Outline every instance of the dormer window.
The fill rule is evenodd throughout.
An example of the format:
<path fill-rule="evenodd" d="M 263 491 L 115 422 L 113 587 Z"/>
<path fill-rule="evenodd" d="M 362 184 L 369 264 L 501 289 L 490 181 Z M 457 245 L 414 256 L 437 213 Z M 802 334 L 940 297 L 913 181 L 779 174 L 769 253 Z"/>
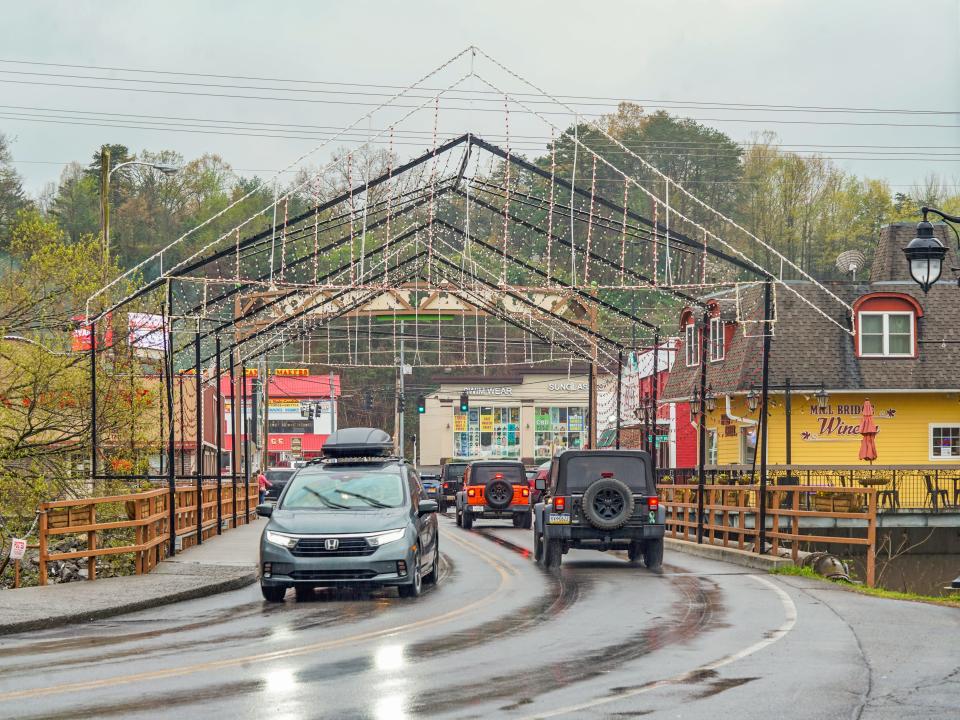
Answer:
<path fill-rule="evenodd" d="M 699 339 L 696 325 L 692 323 L 685 326 L 685 363 L 687 367 L 693 367 L 699 365 Z"/>
<path fill-rule="evenodd" d="M 710 362 L 717 362 L 723 360 L 725 356 L 725 330 L 723 321 L 718 317 L 710 319 Z"/>
<path fill-rule="evenodd" d="M 854 305 L 856 324 L 857 354 L 864 358 L 915 358 L 917 345 L 916 339 L 917 319 L 922 316 L 922 309 L 913 297 L 897 293 L 874 293 L 858 299 Z"/>

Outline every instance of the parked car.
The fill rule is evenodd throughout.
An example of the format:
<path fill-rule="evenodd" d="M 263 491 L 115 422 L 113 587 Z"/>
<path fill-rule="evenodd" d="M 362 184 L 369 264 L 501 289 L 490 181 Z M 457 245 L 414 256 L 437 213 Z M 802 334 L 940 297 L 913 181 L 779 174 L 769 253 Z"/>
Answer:
<path fill-rule="evenodd" d="M 439 506 L 441 498 L 440 475 L 431 473 L 419 473 L 420 480 L 426 494 L 429 499 L 437 501 Z"/>
<path fill-rule="evenodd" d="M 533 506 L 540 501 L 544 491 L 537 489 L 537 480 L 542 480 L 545 488 L 549 486 L 549 474 L 552 461 L 546 461 L 536 468 L 532 478 L 528 475 L 531 492 L 531 505 Z"/>
<path fill-rule="evenodd" d="M 299 600 L 309 595 L 315 586 L 396 586 L 401 597 L 418 597 L 424 583 L 437 583 L 439 576 L 437 502 L 427 498 L 414 468 L 400 458 L 392 455 L 393 441 L 385 431 L 369 428 L 351 428 L 335 431 L 324 444 L 324 456 L 299 470 L 291 480 L 276 505 L 264 504 L 257 506 L 259 515 L 269 518 L 260 541 L 261 592 L 269 602 L 282 602 L 288 587 L 294 587 Z"/>
<path fill-rule="evenodd" d="M 476 519 L 510 519 L 515 527 L 530 528 L 530 490 L 522 463 L 513 461 L 491 460 L 471 462 L 465 472 L 461 490 L 456 494 L 456 520 L 458 525 L 470 530 Z"/>
<path fill-rule="evenodd" d="M 665 510 L 660 507 L 649 453 L 635 450 L 576 450 L 563 452 L 551 462 L 549 483 L 538 478 L 536 482 L 538 489 L 547 493 L 542 501 L 534 505 L 534 556 L 537 562 L 549 568 L 559 567 L 565 554 L 572 548 L 604 550 L 625 549 L 631 562 L 642 560 L 649 569 L 657 569 L 662 563 L 665 526 Z"/>
<path fill-rule="evenodd" d="M 448 506 L 455 503 L 457 492 L 461 489 L 464 474 L 469 464 L 469 460 L 451 459 L 442 465 L 440 477 L 442 492 L 442 497 L 440 503 L 440 512 L 446 512 Z"/>
<path fill-rule="evenodd" d="M 264 474 L 271 485 L 266 492 L 265 499 L 274 502 L 278 500 L 282 491 L 290 479 L 297 472 L 297 468 L 275 468 L 268 468 Z"/>

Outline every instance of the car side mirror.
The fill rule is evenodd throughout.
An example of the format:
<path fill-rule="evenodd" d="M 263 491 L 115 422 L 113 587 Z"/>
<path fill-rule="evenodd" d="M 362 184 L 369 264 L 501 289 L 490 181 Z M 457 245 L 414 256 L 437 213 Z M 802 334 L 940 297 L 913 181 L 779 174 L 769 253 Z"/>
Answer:
<path fill-rule="evenodd" d="M 535 481 L 535 490 L 542 491 L 546 490 L 546 483 L 545 479 L 541 478 L 537 478 Z"/>
<path fill-rule="evenodd" d="M 418 507 L 418 514 L 421 516 L 432 513 L 438 512 L 438 505 L 437 500 L 427 499 L 425 500 L 420 500 Z"/>
<path fill-rule="evenodd" d="M 259 504 L 256 508 L 257 515 L 261 517 L 270 517 L 274 509 L 272 505 L 268 504 Z"/>

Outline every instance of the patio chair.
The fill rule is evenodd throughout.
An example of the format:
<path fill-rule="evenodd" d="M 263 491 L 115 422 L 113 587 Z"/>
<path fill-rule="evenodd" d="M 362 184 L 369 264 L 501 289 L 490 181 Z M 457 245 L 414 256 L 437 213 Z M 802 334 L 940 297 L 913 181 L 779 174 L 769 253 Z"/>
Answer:
<path fill-rule="evenodd" d="M 934 485 L 929 474 L 924 475 L 927 495 L 927 504 L 931 506 L 934 511 L 940 510 L 940 498 L 944 507 L 948 506 L 948 493 L 946 489 Z"/>
<path fill-rule="evenodd" d="M 894 481 L 892 488 L 888 489 L 879 490 L 877 494 L 878 502 L 878 506 L 881 508 L 887 505 L 892 509 L 899 509 L 900 506 L 899 493 Z"/>

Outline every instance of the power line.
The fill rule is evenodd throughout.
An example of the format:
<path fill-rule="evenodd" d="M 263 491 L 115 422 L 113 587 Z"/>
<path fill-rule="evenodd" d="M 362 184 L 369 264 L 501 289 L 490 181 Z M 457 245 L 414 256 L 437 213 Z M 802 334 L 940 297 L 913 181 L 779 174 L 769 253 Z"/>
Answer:
<path fill-rule="evenodd" d="M 384 103 L 347 100 L 340 100 L 218 93 L 150 88 L 115 87 L 111 86 L 4 79 L 0 78 L 0 83 L 79 89 L 86 89 L 197 97 L 209 97 L 247 100 L 372 107 L 380 108 Z M 699 122 L 732 122 L 762 124 L 875 127 L 934 128 L 957 129 L 960 125 L 937 123 L 858 122 L 848 121 L 786 120 L 747 118 L 718 118 L 689 116 Z M 460 107 L 441 104 L 442 109 L 449 111 L 503 113 L 503 107 Z M 569 111 L 530 110 L 516 108 L 511 111 L 516 114 L 570 116 Z M 388 106 L 395 109 L 423 109 L 421 105 L 393 103 Z M 577 113 L 581 117 L 603 118 L 603 113 L 585 113 Z"/>
<path fill-rule="evenodd" d="M 638 98 L 624 98 L 589 95 L 556 95 L 561 100 L 607 101 L 612 103 L 627 102 L 642 104 L 660 104 L 669 103 L 677 105 L 702 106 L 708 109 L 721 109 L 729 107 L 737 109 L 753 109 L 777 111 L 804 111 L 858 113 L 959 115 L 960 111 L 947 110 L 805 105 L 694 100 Z M 360 87 L 394 91 L 404 89 L 408 86 L 387 84 L 281 78 L 244 75 L 233 75 L 94 65 L 56 63 L 8 59 L 0 59 L 0 63 L 7 64 L 94 70 L 132 73 L 264 82 L 275 82 L 344 87 Z M 463 88 L 455 92 L 480 96 L 489 95 L 497 102 L 503 102 L 501 93 L 491 90 Z M 528 92 L 512 92 L 512 96 L 540 98 L 540 94 Z M 446 92 L 443 88 L 423 87 L 417 89 L 426 92 Z M 121 80 L 121 78 L 96 78 L 106 80 Z M 286 89 L 296 91 L 296 87 Z"/>

